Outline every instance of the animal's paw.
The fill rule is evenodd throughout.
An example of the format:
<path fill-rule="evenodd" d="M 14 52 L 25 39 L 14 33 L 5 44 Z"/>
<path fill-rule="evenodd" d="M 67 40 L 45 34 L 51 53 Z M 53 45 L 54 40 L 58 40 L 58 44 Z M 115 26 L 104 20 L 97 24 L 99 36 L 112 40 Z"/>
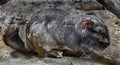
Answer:
<path fill-rule="evenodd" d="M 58 51 L 54 50 L 50 52 L 48 56 L 52 57 L 59 58 L 63 57 L 63 52 L 62 51 Z"/>

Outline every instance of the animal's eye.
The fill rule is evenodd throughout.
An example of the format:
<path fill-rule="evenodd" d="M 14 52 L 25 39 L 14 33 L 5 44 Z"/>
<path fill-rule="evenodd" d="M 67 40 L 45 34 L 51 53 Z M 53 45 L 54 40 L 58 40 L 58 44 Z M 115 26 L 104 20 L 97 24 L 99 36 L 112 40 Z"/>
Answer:
<path fill-rule="evenodd" d="M 89 25 L 90 25 L 90 20 L 86 19 L 83 19 L 82 24 L 85 28 L 86 27 Z"/>

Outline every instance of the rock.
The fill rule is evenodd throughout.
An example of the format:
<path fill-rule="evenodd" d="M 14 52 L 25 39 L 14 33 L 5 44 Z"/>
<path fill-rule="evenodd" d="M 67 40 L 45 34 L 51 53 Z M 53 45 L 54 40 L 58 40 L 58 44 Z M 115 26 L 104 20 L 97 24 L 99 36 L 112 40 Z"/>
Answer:
<path fill-rule="evenodd" d="M 93 10 L 102 10 L 103 8 L 104 7 L 95 0 L 74 0 L 70 2 L 70 5 L 74 8 L 76 9 L 88 11 Z"/>
<path fill-rule="evenodd" d="M 5 23 L 2 21 L 5 21 L 6 15 L 7 17 L 6 13 L 0 12 L 0 19 L 1 23 Z"/>
<path fill-rule="evenodd" d="M 108 10 L 115 14 L 119 19 L 120 17 L 120 0 L 96 0 L 99 2 Z"/>
<path fill-rule="evenodd" d="M 10 0 L 0 0 L 0 5 L 2 5 L 9 1 Z"/>
<path fill-rule="evenodd" d="M 94 0 L 79 0 L 75 1 L 73 0 L 67 1 L 63 0 L 53 1 L 49 1 L 35 0 L 36 1 L 28 0 L 12 0 L 7 3 L 1 6 L 0 11 L 1 9 L 0 13 L 3 14 L 5 13 L 7 16 L 4 17 L 4 20 L 0 19 L 1 20 L 3 21 L 5 20 L 7 23 L 21 23 L 19 24 L 24 23 L 26 23 L 27 19 L 28 21 L 29 19 L 33 13 L 39 11 L 40 9 L 53 7 L 69 10 L 73 9 L 86 10 L 98 10 L 103 9 L 102 5 L 97 2 Z"/>

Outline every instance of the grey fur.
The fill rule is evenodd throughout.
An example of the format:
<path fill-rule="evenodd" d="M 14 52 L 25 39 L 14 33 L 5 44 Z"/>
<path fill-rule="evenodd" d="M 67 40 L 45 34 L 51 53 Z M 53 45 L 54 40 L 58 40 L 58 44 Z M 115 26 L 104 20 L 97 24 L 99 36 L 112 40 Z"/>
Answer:
<path fill-rule="evenodd" d="M 58 9 L 45 9 L 33 15 L 31 19 L 27 24 L 26 30 L 27 36 L 32 32 L 34 32 L 33 35 L 36 36 L 42 36 L 43 40 L 48 44 L 53 44 L 54 42 L 54 45 L 65 45 L 75 50 L 75 51 L 79 51 L 80 49 L 80 45 L 83 44 L 87 45 L 88 47 L 92 47 L 92 48 L 96 47 L 96 46 L 101 48 L 104 49 L 110 44 L 109 41 L 110 41 L 109 37 L 109 33 L 108 32 L 107 27 L 104 21 L 97 17 L 98 16 L 92 15 L 87 15 L 73 14 L 73 13 Z M 91 27 L 87 27 L 85 29 L 82 25 L 82 20 L 84 19 L 90 19 L 90 23 L 91 22 L 95 24 Z M 95 30 L 97 27 L 101 27 L 104 31 L 101 33 L 95 31 Z M 99 37 L 99 35 L 102 35 L 103 37 L 101 40 Z M 107 43 L 105 40 L 103 39 L 107 39 Z"/>

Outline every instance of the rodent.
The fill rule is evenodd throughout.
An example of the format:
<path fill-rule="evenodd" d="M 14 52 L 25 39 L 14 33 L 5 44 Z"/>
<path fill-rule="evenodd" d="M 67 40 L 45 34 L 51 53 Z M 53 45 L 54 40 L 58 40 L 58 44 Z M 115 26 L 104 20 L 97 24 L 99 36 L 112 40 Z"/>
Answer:
<path fill-rule="evenodd" d="M 2 38 L 6 45 L 16 50 L 21 51 L 27 52 L 32 51 L 38 54 L 38 56 L 43 57 L 50 56 L 59 57 L 63 57 L 64 55 L 73 56 L 82 56 L 84 52 L 84 48 L 81 46 L 89 47 L 87 48 L 100 49 L 104 49 L 110 45 L 110 39 L 108 31 L 107 26 L 104 21 L 97 17 L 98 16 L 92 15 L 86 15 L 74 14 L 70 12 L 64 10 L 51 8 L 52 9 L 44 9 L 36 13 L 32 16 L 30 21 L 26 24 L 26 38 L 27 42 L 23 42 L 18 33 L 19 33 L 19 28 L 17 24 L 15 25 L 9 25 L 8 28 L 3 31 Z"/>

